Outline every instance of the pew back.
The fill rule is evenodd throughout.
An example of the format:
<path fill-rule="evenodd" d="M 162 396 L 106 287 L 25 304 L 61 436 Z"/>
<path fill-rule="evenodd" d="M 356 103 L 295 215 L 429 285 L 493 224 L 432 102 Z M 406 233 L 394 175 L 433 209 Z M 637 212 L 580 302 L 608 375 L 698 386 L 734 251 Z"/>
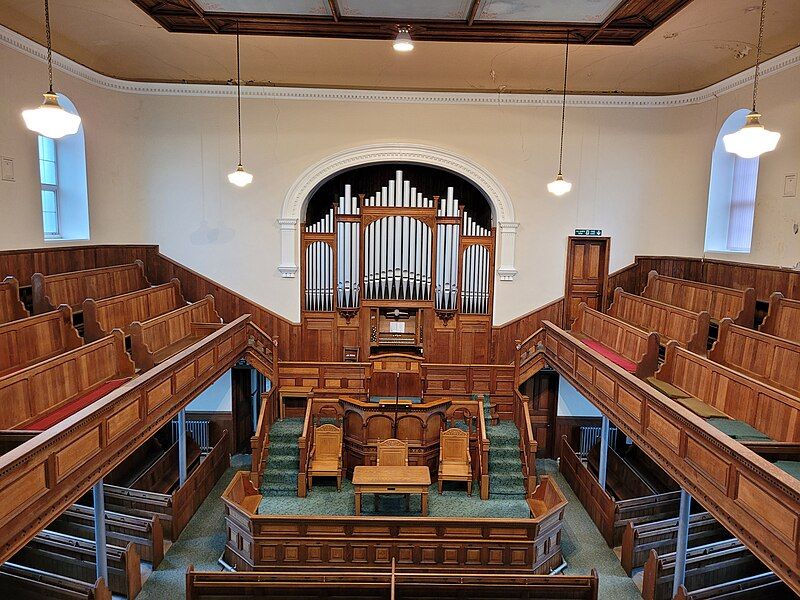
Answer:
<path fill-rule="evenodd" d="M 676 306 L 625 292 L 619 287 L 614 290 L 613 302 L 606 313 L 646 331 L 658 332 L 661 343 L 665 344 L 674 339 L 683 347 L 697 353 L 706 353 L 710 319 L 708 311 L 693 312 Z"/>
<path fill-rule="evenodd" d="M 800 342 L 800 300 L 787 299 L 779 292 L 775 292 L 770 296 L 769 307 L 766 317 L 759 327 L 761 332 L 789 340 Z"/>
<path fill-rule="evenodd" d="M 112 594 L 101 577 L 93 583 L 89 583 L 8 562 L 0 566 L 0 591 L 3 597 L 13 598 L 17 600 L 40 600 L 44 598 L 51 600 L 112 600 Z"/>
<path fill-rule="evenodd" d="M 213 296 L 207 295 L 204 299 L 142 322 L 135 321 L 130 324 L 131 344 L 131 353 L 136 364 L 141 370 L 146 370 L 165 360 L 170 355 L 187 347 L 197 340 L 214 330 L 210 328 L 197 328 L 201 324 L 221 324 L 221 318 L 215 308 Z"/>
<path fill-rule="evenodd" d="M 4 323 L 24 318 L 29 316 L 28 312 L 20 299 L 18 281 L 13 277 L 7 275 L 0 283 L 0 323 Z"/>
<path fill-rule="evenodd" d="M 124 338 L 120 331 L 114 331 L 111 335 L 11 374 L 0 378 L 0 405 L 3 409 L 0 413 L 0 429 L 23 428 L 29 424 L 116 379 L 131 377 L 135 367 L 125 351 Z"/>
<path fill-rule="evenodd" d="M 44 314 L 17 320 L 0 325 L 0 377 L 41 361 L 76 348 L 82 345 L 83 341 L 73 326 L 71 308 L 62 304 L 58 309 Z"/>
<path fill-rule="evenodd" d="M 678 347 L 673 341 L 667 345 L 664 362 L 657 374 L 658 379 L 668 382 L 725 413 L 732 418 L 747 423 L 776 441 L 785 442 L 800 442 L 800 399 L 731 369 Z"/>
<path fill-rule="evenodd" d="M 38 314 L 52 310 L 60 304 L 67 304 L 75 310 L 79 310 L 84 299 L 88 298 L 101 299 L 145 288 L 151 286 L 144 273 L 144 266 L 141 260 L 136 260 L 135 263 L 49 275 L 36 273 L 32 276 L 33 312 Z"/>
<path fill-rule="evenodd" d="M 730 318 L 737 324 L 749 327 L 754 326 L 756 296 L 754 288 L 748 288 L 741 290 L 659 275 L 656 271 L 649 271 L 647 284 L 641 296 L 680 307 L 693 312 L 709 311 L 711 319 L 719 321 L 726 317 Z"/>
<path fill-rule="evenodd" d="M 132 322 L 137 321 L 145 321 L 186 305 L 186 302 L 181 292 L 179 280 L 173 278 L 169 283 L 98 300 L 89 297 L 83 301 L 84 323 L 84 336 L 87 341 L 93 341 L 108 334 L 112 329 L 118 328 L 128 335 Z"/>
<path fill-rule="evenodd" d="M 800 343 L 773 336 L 759 331 L 735 325 L 730 319 L 725 319 L 720 323 L 717 342 L 709 353 L 710 360 L 745 374 L 766 384 L 788 392 L 796 396 L 800 396 Z"/>

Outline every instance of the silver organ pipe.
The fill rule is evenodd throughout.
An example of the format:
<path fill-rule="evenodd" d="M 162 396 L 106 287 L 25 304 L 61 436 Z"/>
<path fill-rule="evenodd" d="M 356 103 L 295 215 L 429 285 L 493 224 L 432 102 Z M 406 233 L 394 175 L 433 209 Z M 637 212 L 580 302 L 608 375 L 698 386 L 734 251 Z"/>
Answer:
<path fill-rule="evenodd" d="M 339 308 L 358 308 L 360 299 L 360 223 L 347 220 L 338 219 L 336 231 L 337 257 L 337 300 Z M 351 187 L 348 183 L 344 189 L 344 194 L 339 200 L 337 215 L 360 215 L 359 201 L 357 197 L 353 196 Z"/>
<path fill-rule="evenodd" d="M 440 310 L 456 310 L 458 287 L 458 250 L 460 245 L 459 230 L 459 225 L 451 223 L 438 223 L 437 228 L 437 260 L 435 309 Z M 440 199 L 437 217 L 460 217 L 459 201 L 454 198 L 454 188 L 448 187 L 446 197 Z"/>
<path fill-rule="evenodd" d="M 306 281 L 305 308 L 310 311 L 333 311 L 333 253 L 331 245 L 325 241 L 317 240 L 307 246 L 305 259 L 306 269 L 305 277 Z M 314 223 L 306 225 L 305 232 L 313 234 L 334 234 L 334 211 L 332 207 L 324 216 Z"/>
<path fill-rule="evenodd" d="M 464 248 L 463 257 L 461 303 L 461 312 L 465 314 L 483 314 L 488 313 L 489 291 L 489 251 L 484 245 L 474 244 Z"/>

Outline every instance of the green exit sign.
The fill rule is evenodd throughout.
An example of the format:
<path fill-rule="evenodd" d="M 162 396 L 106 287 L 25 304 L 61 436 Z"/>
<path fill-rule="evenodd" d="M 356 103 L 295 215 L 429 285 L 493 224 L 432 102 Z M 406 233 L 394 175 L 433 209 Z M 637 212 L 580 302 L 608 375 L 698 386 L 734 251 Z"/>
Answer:
<path fill-rule="evenodd" d="M 602 229 L 575 229 L 575 236 L 602 236 Z"/>

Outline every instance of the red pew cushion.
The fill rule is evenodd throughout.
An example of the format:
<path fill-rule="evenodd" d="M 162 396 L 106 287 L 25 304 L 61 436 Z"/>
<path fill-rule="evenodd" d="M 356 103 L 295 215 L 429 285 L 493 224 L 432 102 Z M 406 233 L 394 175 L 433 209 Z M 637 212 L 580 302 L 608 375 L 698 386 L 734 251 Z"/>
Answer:
<path fill-rule="evenodd" d="M 49 428 L 86 407 L 127 382 L 131 378 L 124 378 L 109 381 L 92 391 L 80 397 L 35 421 L 27 425 L 14 428 L 35 431 L 43 431 Z"/>
<path fill-rule="evenodd" d="M 596 341 L 591 339 L 585 339 L 581 341 L 587 346 L 627 371 L 631 373 L 635 373 L 637 368 L 636 364 Z"/>

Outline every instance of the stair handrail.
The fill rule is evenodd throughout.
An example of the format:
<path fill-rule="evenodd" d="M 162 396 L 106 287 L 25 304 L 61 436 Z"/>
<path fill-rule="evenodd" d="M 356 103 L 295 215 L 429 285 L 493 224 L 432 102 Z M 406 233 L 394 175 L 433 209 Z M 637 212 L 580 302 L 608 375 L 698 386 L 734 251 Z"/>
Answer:
<path fill-rule="evenodd" d="M 514 415 L 515 424 L 519 431 L 520 436 L 519 449 L 521 454 L 523 474 L 525 478 L 525 483 L 526 495 L 530 496 L 536 488 L 536 455 L 538 447 L 538 443 L 533 434 L 533 429 L 530 417 L 530 403 L 528 397 L 522 394 L 519 390 L 515 390 Z"/>
<path fill-rule="evenodd" d="M 297 485 L 297 493 L 298 497 L 306 497 L 307 493 L 307 477 L 308 467 L 311 456 L 311 450 L 313 446 L 314 430 L 312 421 L 313 417 L 312 413 L 313 397 L 313 393 L 307 400 L 302 431 L 298 439 L 299 457 L 299 461 Z"/>
<path fill-rule="evenodd" d="M 483 501 L 489 499 L 489 484 L 490 480 L 489 467 L 489 457 L 490 441 L 487 434 L 487 429 L 484 411 L 484 405 L 483 400 L 479 400 L 478 421 L 479 432 L 478 433 L 478 472 L 480 496 Z"/>
<path fill-rule="evenodd" d="M 515 340 L 515 351 L 514 364 L 515 370 L 514 377 L 514 381 L 519 384 L 520 375 L 524 366 L 536 357 L 541 351 L 543 346 L 544 332 L 544 327 L 538 329 L 533 333 L 523 340 Z"/>
<path fill-rule="evenodd" d="M 250 476 L 254 486 L 259 487 L 268 458 L 269 452 L 269 433 L 272 425 L 276 419 L 276 412 L 278 392 L 278 386 L 273 386 L 269 391 L 261 394 L 261 405 L 256 428 L 254 434 L 251 438 L 251 471 Z"/>
<path fill-rule="evenodd" d="M 268 367 L 269 373 L 262 373 L 271 380 L 275 387 L 278 383 L 279 360 L 278 359 L 278 337 L 273 337 L 264 332 L 258 325 L 250 321 L 248 324 L 248 347 L 257 353 L 258 358 L 262 358 L 265 366 Z"/>

